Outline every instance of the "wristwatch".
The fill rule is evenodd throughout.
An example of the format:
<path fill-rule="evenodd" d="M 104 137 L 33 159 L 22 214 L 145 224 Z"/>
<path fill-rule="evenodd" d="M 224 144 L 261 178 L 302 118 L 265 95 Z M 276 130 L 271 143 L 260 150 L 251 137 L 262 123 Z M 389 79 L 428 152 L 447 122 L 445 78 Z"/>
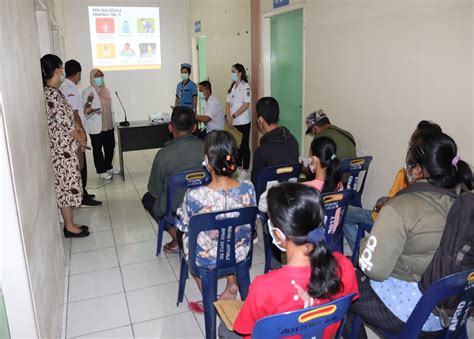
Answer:
<path fill-rule="evenodd" d="M 234 114 L 232 114 L 232 117 L 235 119 L 238 117 Z"/>

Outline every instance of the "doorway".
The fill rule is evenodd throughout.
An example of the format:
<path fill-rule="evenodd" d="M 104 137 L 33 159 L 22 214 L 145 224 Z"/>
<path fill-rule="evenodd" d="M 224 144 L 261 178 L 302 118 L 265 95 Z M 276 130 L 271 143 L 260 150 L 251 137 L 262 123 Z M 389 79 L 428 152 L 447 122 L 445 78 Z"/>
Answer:
<path fill-rule="evenodd" d="M 280 124 L 288 128 L 298 141 L 302 150 L 303 128 L 303 61 L 303 8 L 292 9 L 282 12 L 280 11 L 264 16 L 262 31 L 263 79 L 263 83 L 264 94 L 276 98 L 279 103 L 280 111 Z"/>

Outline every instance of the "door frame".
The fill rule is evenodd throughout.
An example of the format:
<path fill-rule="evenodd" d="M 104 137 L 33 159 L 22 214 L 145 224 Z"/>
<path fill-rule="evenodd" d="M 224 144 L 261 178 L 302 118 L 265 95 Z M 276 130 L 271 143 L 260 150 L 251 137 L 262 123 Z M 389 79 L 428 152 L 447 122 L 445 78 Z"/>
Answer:
<path fill-rule="evenodd" d="M 270 44 L 271 42 L 271 32 L 270 19 L 274 16 L 298 10 L 302 10 L 303 21 L 302 46 L 302 82 L 301 123 L 301 131 L 302 131 L 300 147 L 300 154 L 304 153 L 304 140 L 306 127 L 303 115 L 305 111 L 305 84 L 306 78 L 305 74 L 306 62 L 306 32 L 305 28 L 306 16 L 305 3 L 300 3 L 279 8 L 263 14 L 261 16 L 260 38 L 261 44 L 261 70 L 260 83 L 262 91 L 262 96 L 271 96 L 271 48 Z"/>

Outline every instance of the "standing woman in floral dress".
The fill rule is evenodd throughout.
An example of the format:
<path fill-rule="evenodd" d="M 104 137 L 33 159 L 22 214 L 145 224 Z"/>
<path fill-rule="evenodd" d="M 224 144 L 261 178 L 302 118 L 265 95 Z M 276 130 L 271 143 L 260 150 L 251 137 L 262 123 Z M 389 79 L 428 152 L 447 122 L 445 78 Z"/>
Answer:
<path fill-rule="evenodd" d="M 66 238 L 83 237 L 87 237 L 89 233 L 87 226 L 79 226 L 73 222 L 73 208 L 81 206 L 82 196 L 82 189 L 79 163 L 79 159 L 77 153 L 80 148 L 87 147 L 87 140 L 84 131 L 75 125 L 73 111 L 66 99 L 58 89 L 65 78 L 63 64 L 59 56 L 48 54 L 41 58 L 41 67 L 44 90 L 50 146 L 55 188 L 58 205 L 64 220 L 64 234 Z"/>

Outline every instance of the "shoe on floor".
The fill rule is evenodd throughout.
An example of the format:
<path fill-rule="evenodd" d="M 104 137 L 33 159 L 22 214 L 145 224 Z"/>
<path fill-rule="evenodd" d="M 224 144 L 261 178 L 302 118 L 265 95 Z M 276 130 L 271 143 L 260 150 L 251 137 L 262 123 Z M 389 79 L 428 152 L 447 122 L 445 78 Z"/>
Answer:
<path fill-rule="evenodd" d="M 102 206 L 102 202 L 100 201 L 98 201 L 89 197 L 84 197 L 84 198 L 82 201 L 81 207 L 86 208 L 94 207 L 98 207 Z"/>
<path fill-rule="evenodd" d="M 95 194 L 90 194 L 86 191 L 85 190 L 83 195 L 85 200 L 85 198 L 88 198 L 93 198 L 91 199 L 95 198 Z"/>
<path fill-rule="evenodd" d="M 120 174 L 120 169 L 116 169 L 112 168 L 112 169 L 107 170 L 107 173 L 111 175 L 116 175 Z"/>
<path fill-rule="evenodd" d="M 109 172 L 105 172 L 100 174 L 99 173 L 99 177 L 105 180 L 109 180 L 112 179 L 112 174 L 107 173 Z"/>
<path fill-rule="evenodd" d="M 255 230 L 253 234 L 253 244 L 257 244 L 259 240 L 258 234 Z"/>
<path fill-rule="evenodd" d="M 65 238 L 81 238 L 86 237 L 90 235 L 90 232 L 81 228 L 82 232 L 81 233 L 77 233 L 69 232 L 65 227 L 63 230 Z"/>

